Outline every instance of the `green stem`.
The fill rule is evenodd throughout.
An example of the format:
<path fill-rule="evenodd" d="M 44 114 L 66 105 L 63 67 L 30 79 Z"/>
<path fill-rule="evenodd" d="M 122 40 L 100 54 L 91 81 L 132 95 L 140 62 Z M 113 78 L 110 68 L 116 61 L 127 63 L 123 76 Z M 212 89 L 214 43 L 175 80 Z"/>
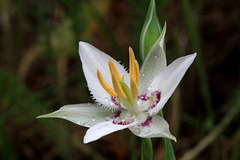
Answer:
<path fill-rule="evenodd" d="M 151 138 L 141 138 L 141 160 L 152 160 L 153 158 L 153 150 L 152 145 Z"/>
<path fill-rule="evenodd" d="M 131 134 L 130 137 L 130 153 L 131 151 L 130 156 L 130 160 L 138 160 L 139 159 L 139 155 L 137 153 L 137 146 L 136 148 L 137 144 L 137 137 L 133 134 Z"/>

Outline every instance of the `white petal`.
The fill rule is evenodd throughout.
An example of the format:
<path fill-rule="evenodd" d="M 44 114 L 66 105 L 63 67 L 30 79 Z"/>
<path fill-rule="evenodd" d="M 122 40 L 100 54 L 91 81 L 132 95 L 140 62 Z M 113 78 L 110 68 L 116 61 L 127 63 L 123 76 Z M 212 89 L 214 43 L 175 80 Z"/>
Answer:
<path fill-rule="evenodd" d="M 149 85 L 150 85 L 152 81 L 162 70 L 166 68 L 166 62 L 165 53 L 163 49 L 159 46 L 157 46 L 154 51 L 149 54 L 148 55 L 145 60 L 143 64 L 141 69 L 139 91 L 141 93 L 145 90 L 146 90 Z"/>
<path fill-rule="evenodd" d="M 171 139 L 175 141 L 176 141 L 176 138 L 171 134 L 169 130 L 169 126 L 166 120 L 162 118 L 162 117 L 158 115 L 154 115 L 154 116 L 148 118 L 147 121 L 140 124 L 129 127 L 130 130 L 136 135 L 140 137 L 147 138 L 162 137 L 166 137 Z"/>
<path fill-rule="evenodd" d="M 44 115 L 42 115 L 36 118 L 61 118 L 72 122 L 82 126 L 89 127 L 90 127 L 98 123 L 105 121 L 106 117 L 113 117 L 114 113 L 110 111 L 108 111 L 100 107 L 95 105 L 96 104 L 92 104 L 88 103 L 90 104 L 80 104 L 66 105 L 62 107 L 58 110 L 54 112 Z"/>
<path fill-rule="evenodd" d="M 108 84 L 112 87 L 111 75 L 110 72 L 108 63 L 110 59 L 111 60 L 112 60 L 116 66 L 121 76 L 123 76 L 124 73 L 125 75 L 125 80 L 129 80 L 127 71 L 126 71 L 122 65 L 111 57 L 93 46 L 85 42 L 79 42 L 79 50 L 80 58 L 82 62 L 82 65 L 85 77 L 90 91 L 94 98 L 101 104 L 107 107 L 112 107 L 110 108 L 114 107 L 110 105 L 110 96 L 103 88 L 98 80 L 97 75 L 97 70 L 99 69 L 103 77 Z"/>
<path fill-rule="evenodd" d="M 173 62 L 163 71 L 154 79 L 150 87 L 153 91 L 156 90 L 160 91 L 161 93 L 161 98 L 159 102 L 156 107 L 155 107 L 148 112 L 151 114 L 157 114 L 159 110 L 163 108 L 163 107 L 170 97 L 176 88 L 187 70 L 192 63 L 195 58 L 197 54 L 195 52 L 194 54 L 186 56 L 179 58 Z"/>
<path fill-rule="evenodd" d="M 159 38 L 161 38 L 155 43 L 159 43 L 154 47 L 153 47 L 151 51 L 149 51 L 149 53 L 145 59 L 141 68 L 141 73 L 139 91 L 141 94 L 144 90 L 148 89 L 147 88 L 155 77 L 163 70 L 166 68 L 166 64 L 167 64 L 166 60 L 166 56 L 164 51 L 163 48 L 163 44 L 166 31 L 166 24 L 165 24 L 163 29 Z"/>
<path fill-rule="evenodd" d="M 84 143 L 87 143 L 97 140 L 102 137 L 111 133 L 115 132 L 119 130 L 122 130 L 129 127 L 130 126 L 135 124 L 136 123 L 132 123 L 127 125 L 117 125 L 115 124 L 111 121 L 104 121 L 106 122 L 99 123 L 95 125 L 88 129 L 84 138 Z"/>

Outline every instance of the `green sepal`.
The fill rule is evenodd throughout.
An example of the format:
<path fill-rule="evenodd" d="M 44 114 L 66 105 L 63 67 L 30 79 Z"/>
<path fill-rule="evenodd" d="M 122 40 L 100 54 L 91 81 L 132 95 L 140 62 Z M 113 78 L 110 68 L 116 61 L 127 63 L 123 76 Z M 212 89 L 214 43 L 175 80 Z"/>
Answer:
<path fill-rule="evenodd" d="M 140 37 L 140 54 L 142 59 L 144 60 L 147 55 L 155 43 L 158 39 L 161 33 L 161 26 L 159 22 L 157 17 L 155 4 L 155 0 L 151 0 L 148 10 L 148 12 L 142 29 Z"/>

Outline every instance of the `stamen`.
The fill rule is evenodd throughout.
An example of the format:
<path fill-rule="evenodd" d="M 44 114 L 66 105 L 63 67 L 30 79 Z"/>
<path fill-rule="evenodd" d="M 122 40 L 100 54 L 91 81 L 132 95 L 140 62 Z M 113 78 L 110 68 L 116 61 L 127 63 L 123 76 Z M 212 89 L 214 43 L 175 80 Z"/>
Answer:
<path fill-rule="evenodd" d="M 113 86 L 116 92 L 118 97 L 124 100 L 128 99 L 127 98 L 125 94 L 122 89 L 120 84 L 115 73 L 116 72 L 112 72 L 112 80 Z"/>
<path fill-rule="evenodd" d="M 135 78 L 134 76 L 137 86 L 139 86 L 140 78 L 139 64 L 138 63 L 136 59 L 134 62 L 135 74 Z"/>
<path fill-rule="evenodd" d="M 138 97 L 139 93 L 138 87 L 135 80 L 132 78 L 131 77 L 130 84 L 131 90 L 131 94 L 132 100 L 134 100 Z"/>
<path fill-rule="evenodd" d="M 103 88 L 112 96 L 115 97 L 117 97 L 117 93 L 109 86 L 103 78 L 100 71 L 98 69 L 97 72 L 98 79 Z"/>
<path fill-rule="evenodd" d="M 110 73 L 112 74 L 114 71 L 116 75 L 118 80 L 122 79 L 121 78 L 121 77 L 113 61 L 111 60 L 109 60 L 109 65 Z"/>
<path fill-rule="evenodd" d="M 136 77 L 134 76 L 135 74 L 134 64 L 135 58 L 134 53 L 131 47 L 129 47 L 129 65 L 130 75 L 130 79 Z"/>

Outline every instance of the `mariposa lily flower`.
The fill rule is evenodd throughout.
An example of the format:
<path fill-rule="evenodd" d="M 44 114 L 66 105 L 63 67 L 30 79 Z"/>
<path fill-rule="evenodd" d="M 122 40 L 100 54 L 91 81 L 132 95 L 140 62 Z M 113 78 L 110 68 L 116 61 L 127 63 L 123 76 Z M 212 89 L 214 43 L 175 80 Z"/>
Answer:
<path fill-rule="evenodd" d="M 88 85 L 88 87 L 96 104 L 81 104 L 65 105 L 57 111 L 37 117 L 40 118 L 60 118 L 65 119 L 82 126 L 89 127 L 84 138 L 84 143 L 88 143 L 96 140 L 106 135 L 116 131 L 128 128 L 137 136 L 145 138 L 160 137 L 166 137 L 176 141 L 176 138 L 170 133 L 167 121 L 162 117 L 157 114 L 163 107 L 170 97 L 196 56 L 196 53 L 194 54 L 179 58 L 166 67 L 166 59 L 163 47 L 164 32 L 162 36 L 162 40 L 146 58 L 140 70 L 138 63 L 135 58 L 133 50 L 129 47 L 129 73 L 125 68 L 125 67 L 108 55 L 99 50 L 93 46 L 85 42 L 79 42 L 79 52 L 85 77 Z"/>

